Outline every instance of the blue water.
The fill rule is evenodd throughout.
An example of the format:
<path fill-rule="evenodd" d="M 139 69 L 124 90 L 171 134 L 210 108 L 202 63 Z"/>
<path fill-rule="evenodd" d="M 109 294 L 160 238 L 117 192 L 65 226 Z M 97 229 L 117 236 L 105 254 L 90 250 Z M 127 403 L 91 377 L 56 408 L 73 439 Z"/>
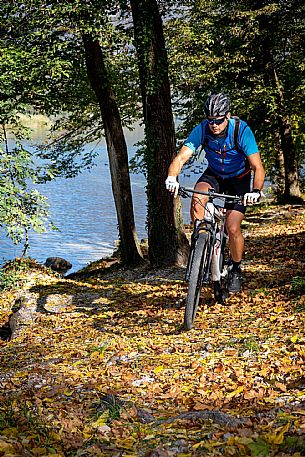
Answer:
<path fill-rule="evenodd" d="M 46 258 L 55 256 L 62 257 L 71 262 L 73 266 L 69 273 L 80 269 L 91 262 L 111 255 L 115 247 L 115 243 L 118 238 L 117 219 L 112 193 L 111 183 L 107 152 L 105 146 L 101 146 L 99 151 L 99 155 L 96 160 L 97 164 L 90 172 L 86 171 L 72 179 L 59 179 L 36 187 L 40 192 L 48 197 L 52 221 L 59 231 L 49 231 L 40 235 L 34 232 L 30 233 L 30 248 L 26 254 L 41 263 L 45 262 Z M 136 228 L 139 239 L 146 238 L 146 201 L 145 188 L 146 182 L 143 175 L 132 174 L 131 179 Z M 0 232 L 0 261 L 11 259 L 21 255 L 23 245 L 16 246 L 6 237 L 4 232 Z M 188 209 L 190 201 L 183 201 L 184 220 L 189 223 Z M 184 184 L 191 185 L 197 177 L 193 176 L 183 176 L 182 180 Z M 134 150 L 131 145 L 131 155 Z M 136 142 L 131 140 L 132 145 Z"/>

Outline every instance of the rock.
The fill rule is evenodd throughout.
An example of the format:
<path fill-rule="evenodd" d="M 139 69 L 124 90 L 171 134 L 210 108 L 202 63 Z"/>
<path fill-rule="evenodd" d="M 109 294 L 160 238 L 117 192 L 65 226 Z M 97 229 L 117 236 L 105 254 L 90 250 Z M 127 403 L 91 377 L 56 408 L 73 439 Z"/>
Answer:
<path fill-rule="evenodd" d="M 141 423 L 146 424 L 151 423 L 155 421 L 155 419 L 149 412 L 142 408 L 137 408 L 137 412 L 139 420 Z"/>
<path fill-rule="evenodd" d="M 59 257 L 48 257 L 45 262 L 45 266 L 50 268 L 54 271 L 58 272 L 63 273 L 71 269 L 72 265 L 71 263 L 64 259 Z"/>
<path fill-rule="evenodd" d="M 23 331 L 27 328 L 32 326 L 37 316 L 36 310 L 37 304 L 38 294 L 26 292 L 19 300 L 19 307 L 18 311 L 14 312 L 10 319 L 9 323 L 11 331 L 11 340 L 15 339 L 22 335 Z"/>

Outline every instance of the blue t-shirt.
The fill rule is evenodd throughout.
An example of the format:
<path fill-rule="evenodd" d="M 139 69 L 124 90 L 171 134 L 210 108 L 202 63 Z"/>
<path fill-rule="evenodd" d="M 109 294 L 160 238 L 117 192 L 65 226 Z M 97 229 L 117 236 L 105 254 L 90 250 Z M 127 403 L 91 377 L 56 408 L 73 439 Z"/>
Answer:
<path fill-rule="evenodd" d="M 245 158 L 259 151 L 253 132 L 245 121 L 239 120 L 239 132 L 237 140 L 239 151 L 235 150 L 234 139 L 234 135 L 235 119 L 230 117 L 227 130 L 225 137 L 214 136 L 209 128 L 206 119 L 194 128 L 185 142 L 184 145 L 189 147 L 194 153 L 200 145 L 203 145 L 205 152 L 205 156 L 209 164 L 209 168 L 216 174 L 223 178 L 235 177 L 245 172 L 246 168 L 246 163 Z"/>

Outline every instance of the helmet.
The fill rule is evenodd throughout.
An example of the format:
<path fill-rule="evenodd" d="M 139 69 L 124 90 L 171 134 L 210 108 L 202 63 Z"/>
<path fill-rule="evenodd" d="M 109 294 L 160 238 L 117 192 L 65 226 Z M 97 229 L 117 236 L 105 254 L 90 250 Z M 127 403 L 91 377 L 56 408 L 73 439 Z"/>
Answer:
<path fill-rule="evenodd" d="M 227 94 L 223 93 L 219 93 L 217 94 L 213 94 L 209 96 L 205 103 L 204 108 L 204 109 L 206 116 L 215 117 L 225 116 L 230 110 L 230 100 Z"/>

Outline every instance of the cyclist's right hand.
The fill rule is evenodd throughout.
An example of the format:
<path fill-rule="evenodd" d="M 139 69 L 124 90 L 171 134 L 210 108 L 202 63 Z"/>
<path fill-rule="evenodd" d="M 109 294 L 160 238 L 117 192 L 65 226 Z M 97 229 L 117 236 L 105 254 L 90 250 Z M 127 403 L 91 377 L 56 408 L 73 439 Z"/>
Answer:
<path fill-rule="evenodd" d="M 176 177 L 174 176 L 168 176 L 165 182 L 166 188 L 169 192 L 174 193 L 174 197 L 177 197 L 179 188 L 179 184 Z"/>

